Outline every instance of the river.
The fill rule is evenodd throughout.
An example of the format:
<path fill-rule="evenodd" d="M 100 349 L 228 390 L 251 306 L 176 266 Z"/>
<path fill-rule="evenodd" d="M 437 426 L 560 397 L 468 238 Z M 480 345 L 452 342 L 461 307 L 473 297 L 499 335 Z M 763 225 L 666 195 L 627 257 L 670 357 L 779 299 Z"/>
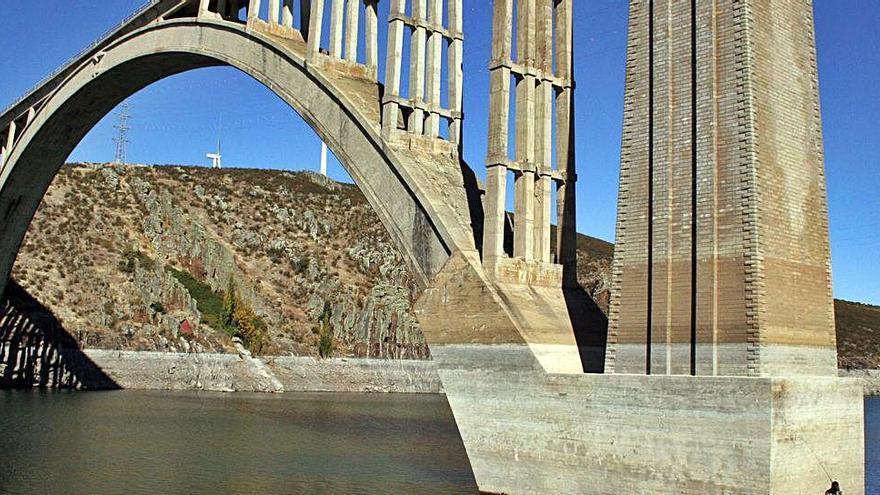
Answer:
<path fill-rule="evenodd" d="M 296 494 L 462 494 L 478 492 L 449 407 L 443 396 L 362 394 L 229 394 L 125 391 L 97 392 L 0 391 L 0 494 L 252 494 L 273 493 Z M 866 399 L 867 494 L 880 494 L 880 398 Z"/>

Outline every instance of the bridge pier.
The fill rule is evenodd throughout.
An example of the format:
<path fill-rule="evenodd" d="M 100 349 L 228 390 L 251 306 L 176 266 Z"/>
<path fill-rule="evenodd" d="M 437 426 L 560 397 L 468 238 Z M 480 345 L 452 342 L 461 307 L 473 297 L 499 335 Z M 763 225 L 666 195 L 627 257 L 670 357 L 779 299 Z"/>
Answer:
<path fill-rule="evenodd" d="M 581 362 L 601 371 L 604 359 L 604 325 L 582 309 L 584 304 L 571 290 L 530 288 L 531 300 L 488 280 L 476 256 L 456 252 L 416 305 L 416 313 L 427 339 L 481 492 L 519 494 L 611 494 L 672 493 L 686 495 L 726 494 L 731 495 L 822 493 L 829 485 L 828 475 L 841 482 L 847 493 L 864 495 L 863 392 L 861 381 L 821 376 L 702 377 L 584 373 L 572 369 L 556 372 L 568 358 L 566 348 L 579 350 Z M 563 338 L 567 331 L 578 336 L 576 343 Z M 534 326 L 542 322 L 552 322 L 550 328 Z M 588 323 L 574 327 L 565 321 Z"/>

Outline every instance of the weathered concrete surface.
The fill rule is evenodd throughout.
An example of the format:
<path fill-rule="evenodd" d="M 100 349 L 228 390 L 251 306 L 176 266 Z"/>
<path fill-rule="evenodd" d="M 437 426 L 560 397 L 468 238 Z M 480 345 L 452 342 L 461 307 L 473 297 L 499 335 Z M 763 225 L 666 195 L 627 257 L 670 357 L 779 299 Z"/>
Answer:
<path fill-rule="evenodd" d="M 527 354 L 527 360 L 523 365 L 530 369 L 536 366 L 550 373 L 583 373 L 586 364 L 582 359 L 583 350 L 588 347 L 587 340 L 602 341 L 605 328 L 594 319 L 578 313 L 578 308 L 569 307 L 576 295 L 560 286 L 546 287 L 491 282 L 483 269 L 479 257 L 470 253 L 456 252 L 417 302 L 414 309 L 436 360 L 450 359 L 457 360 L 456 353 L 449 355 L 442 350 L 462 346 L 494 346 L 521 347 Z M 491 356 L 470 355 L 478 362 L 491 361 Z M 508 362 L 504 365 L 513 370 L 520 365 L 514 362 Z"/>
<path fill-rule="evenodd" d="M 613 494 L 671 493 L 682 494 L 779 494 L 821 493 L 828 485 L 823 468 L 841 482 L 847 493 L 864 494 L 864 471 L 861 385 L 855 381 L 830 378 L 801 379 L 676 377 L 625 375 L 553 375 L 531 372 L 498 371 L 488 367 L 480 369 L 440 369 L 440 373 L 480 489 L 496 493 Z"/>
<path fill-rule="evenodd" d="M 88 349 L 82 353 L 120 389 L 183 390 L 271 392 L 379 392 L 402 393 L 442 393 L 443 389 L 433 364 L 429 361 L 402 361 L 363 359 L 348 360 L 342 359 L 321 360 L 308 357 L 277 357 L 255 358 L 231 354 L 196 354 L 118 351 Z"/>
<path fill-rule="evenodd" d="M 848 369 L 846 370 L 842 369 L 838 371 L 841 378 L 848 378 L 861 380 L 864 387 L 864 394 L 866 397 L 871 396 L 880 396 L 880 370 L 872 369 Z"/>
<path fill-rule="evenodd" d="M 431 361 L 380 360 L 372 359 L 335 359 L 323 360 L 307 357 L 278 357 L 266 359 L 268 365 L 275 375 L 284 385 L 285 391 L 320 392 L 379 392 L 402 393 L 443 393 L 443 388 L 435 367 Z"/>
<path fill-rule="evenodd" d="M 608 375 L 547 372 L 555 366 L 564 369 L 569 357 L 552 353 L 562 330 L 573 333 L 579 318 L 562 321 L 560 315 L 577 315 L 565 305 L 565 293 L 547 304 L 548 318 L 560 324 L 556 330 L 532 323 L 543 320 L 541 305 L 528 308 L 503 288 L 487 283 L 478 261 L 456 252 L 415 306 L 481 490 L 500 493 L 587 493 L 776 494 L 809 493 L 827 482 L 822 467 L 845 484 L 848 493 L 864 493 L 863 389 L 860 381 L 823 377 L 795 378 Z M 580 338 L 582 363 L 604 362 L 604 357 L 594 352 L 597 341 Z"/>

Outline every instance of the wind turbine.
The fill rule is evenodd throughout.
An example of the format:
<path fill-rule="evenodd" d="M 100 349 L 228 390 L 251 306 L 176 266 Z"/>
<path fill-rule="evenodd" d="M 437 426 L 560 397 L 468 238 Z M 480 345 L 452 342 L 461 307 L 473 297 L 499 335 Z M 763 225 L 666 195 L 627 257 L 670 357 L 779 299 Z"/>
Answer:
<path fill-rule="evenodd" d="M 327 177 L 327 156 L 328 148 L 326 144 L 322 141 L 321 157 L 320 166 L 320 172 L 323 176 Z"/>
<path fill-rule="evenodd" d="M 221 141 L 222 119 L 222 114 L 220 120 L 218 124 L 218 132 L 217 149 L 216 153 L 206 153 L 206 158 L 212 159 L 212 169 L 222 169 Z"/>

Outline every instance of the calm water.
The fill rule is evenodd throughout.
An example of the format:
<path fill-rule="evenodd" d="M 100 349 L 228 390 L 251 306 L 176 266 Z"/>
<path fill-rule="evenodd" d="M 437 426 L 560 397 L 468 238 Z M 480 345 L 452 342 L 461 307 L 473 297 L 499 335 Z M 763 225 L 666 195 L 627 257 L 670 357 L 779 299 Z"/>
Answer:
<path fill-rule="evenodd" d="M 354 494 L 476 493 L 476 486 L 458 432 L 444 396 L 324 394 L 285 394 L 278 396 L 251 394 L 162 393 L 126 391 L 83 393 L 27 391 L 0 391 L 0 494 L 260 494 L 265 493 Z"/>
<path fill-rule="evenodd" d="M 278 396 L 251 394 L 164 393 L 125 391 L 94 393 L 27 391 L 0 391 L 0 494 L 204 494 L 321 493 L 338 495 L 357 494 L 476 493 L 476 486 L 450 410 L 443 396 L 336 394 L 286 394 Z M 880 494 L 880 398 L 866 399 L 866 423 L 867 495 Z"/>

